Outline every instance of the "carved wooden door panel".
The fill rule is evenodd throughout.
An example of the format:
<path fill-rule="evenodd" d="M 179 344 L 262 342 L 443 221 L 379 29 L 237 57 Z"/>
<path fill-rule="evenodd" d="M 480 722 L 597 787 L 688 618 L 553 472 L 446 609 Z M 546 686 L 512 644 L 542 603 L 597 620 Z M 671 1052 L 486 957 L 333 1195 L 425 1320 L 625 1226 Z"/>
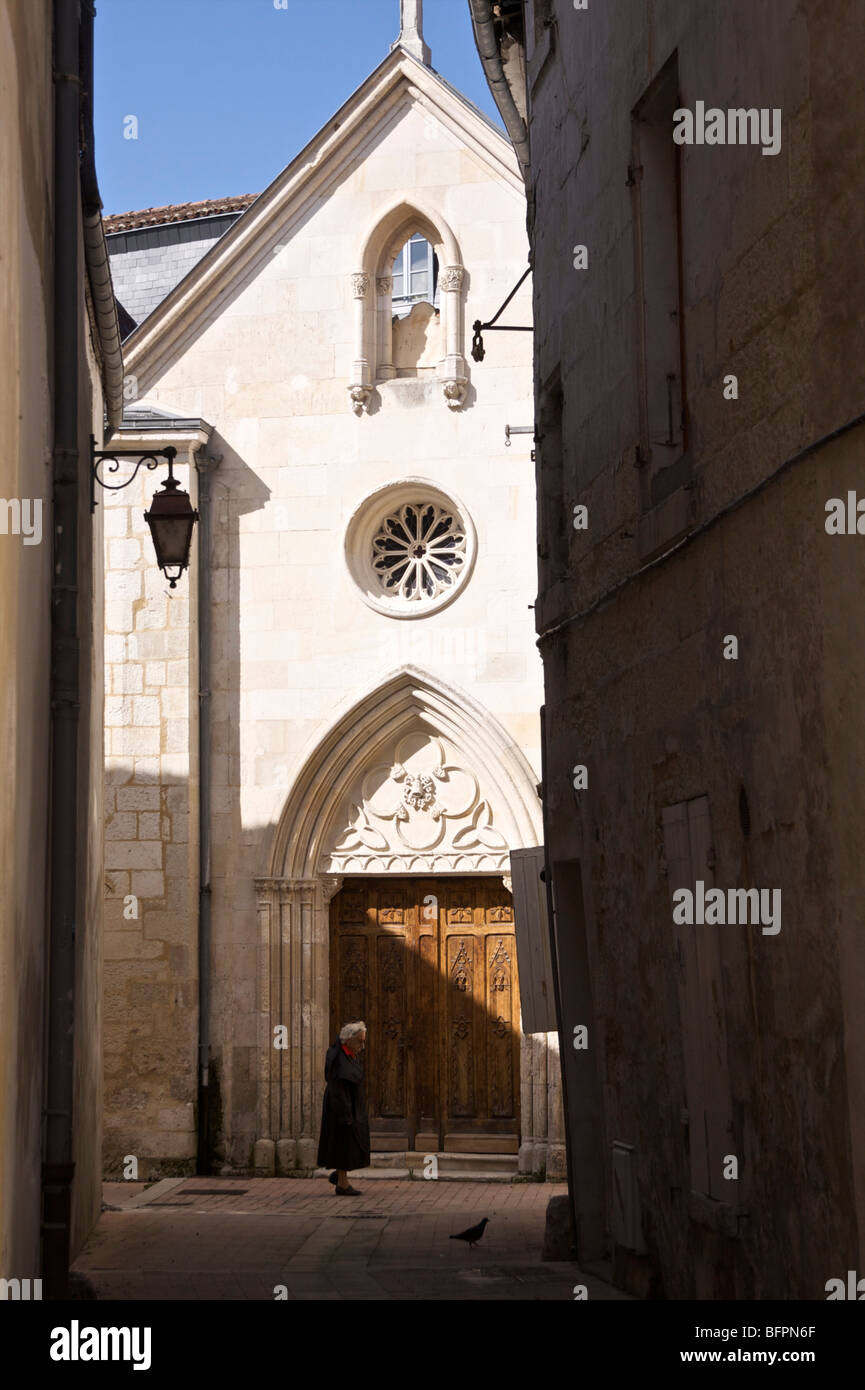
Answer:
<path fill-rule="evenodd" d="M 368 1026 L 365 1066 L 373 1150 L 516 1152 L 519 1144 L 519 1000 L 511 896 L 491 879 L 350 879 L 331 903 L 331 1037 L 348 1019 L 363 1018 Z"/>
<path fill-rule="evenodd" d="M 481 1153 L 517 1153 L 519 1143 L 519 999 L 512 901 L 509 893 L 492 879 L 440 879 L 441 966 L 444 1150 Z"/>

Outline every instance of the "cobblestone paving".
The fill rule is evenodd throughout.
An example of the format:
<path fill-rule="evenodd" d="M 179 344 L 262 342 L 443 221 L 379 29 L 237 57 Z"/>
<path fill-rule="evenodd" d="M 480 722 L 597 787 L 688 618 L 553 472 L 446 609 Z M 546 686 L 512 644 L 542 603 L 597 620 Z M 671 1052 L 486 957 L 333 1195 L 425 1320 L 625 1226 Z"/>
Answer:
<path fill-rule="evenodd" d="M 430 1300 L 572 1300 L 574 1284 L 586 1283 L 589 1298 L 616 1299 L 625 1297 L 572 1263 L 540 1262 L 547 1201 L 567 1189 L 556 1184 L 366 1180 L 356 1173 L 352 1183 L 362 1191 L 358 1198 L 337 1197 L 326 1179 L 181 1179 L 154 1185 L 106 1183 L 103 1192 L 106 1210 L 74 1268 L 90 1282 L 100 1300 L 273 1300 L 277 1286 L 284 1285 L 289 1299 Z M 448 1237 L 485 1217 L 491 1218 L 480 1245 L 473 1249 Z"/>

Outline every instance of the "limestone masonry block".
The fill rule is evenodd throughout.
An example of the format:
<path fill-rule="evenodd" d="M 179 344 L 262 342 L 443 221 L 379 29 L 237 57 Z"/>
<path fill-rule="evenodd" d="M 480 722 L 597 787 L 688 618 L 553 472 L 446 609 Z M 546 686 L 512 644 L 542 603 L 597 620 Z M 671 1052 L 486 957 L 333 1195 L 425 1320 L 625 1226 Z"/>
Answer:
<path fill-rule="evenodd" d="M 131 892 L 142 899 L 161 898 L 164 894 L 164 874 L 154 871 L 132 871 L 131 876 Z"/>
<path fill-rule="evenodd" d="M 121 787 L 116 790 L 118 811 L 132 810 L 141 811 L 158 810 L 160 803 L 160 790 L 159 786 L 143 787 L 132 786 L 134 787 Z"/>
<path fill-rule="evenodd" d="M 107 840 L 136 840 L 138 832 L 135 813 L 117 813 L 107 818 L 105 828 L 105 836 Z"/>
<path fill-rule="evenodd" d="M 126 570 L 133 569 L 141 562 L 141 542 L 137 539 L 129 538 L 127 539 L 110 539 L 108 543 L 109 561 L 110 570 Z"/>
<path fill-rule="evenodd" d="M 144 682 L 146 687 L 150 688 L 164 686 L 166 677 L 165 661 L 153 661 L 151 662 L 146 662 L 144 668 Z"/>
<path fill-rule="evenodd" d="M 130 842 L 111 841 L 106 843 L 105 864 L 107 869 L 117 868 L 161 870 L 163 861 L 163 846 L 161 842 L 144 842 L 140 841 Z"/>
<path fill-rule="evenodd" d="M 112 741 L 111 750 L 114 755 L 135 755 L 142 756 L 157 755 L 160 750 L 159 727 L 125 727 L 111 729 Z"/>

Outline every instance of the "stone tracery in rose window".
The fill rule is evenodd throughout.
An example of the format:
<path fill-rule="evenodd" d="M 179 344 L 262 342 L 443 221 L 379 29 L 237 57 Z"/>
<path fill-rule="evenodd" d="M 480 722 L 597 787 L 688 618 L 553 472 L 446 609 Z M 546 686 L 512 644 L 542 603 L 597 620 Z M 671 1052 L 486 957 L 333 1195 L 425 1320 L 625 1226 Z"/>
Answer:
<path fill-rule="evenodd" d="M 432 502 L 407 503 L 384 519 L 372 540 L 373 568 L 385 593 L 391 596 L 416 601 L 431 600 L 455 585 L 466 558 L 466 538 L 464 529 L 455 515 Z"/>

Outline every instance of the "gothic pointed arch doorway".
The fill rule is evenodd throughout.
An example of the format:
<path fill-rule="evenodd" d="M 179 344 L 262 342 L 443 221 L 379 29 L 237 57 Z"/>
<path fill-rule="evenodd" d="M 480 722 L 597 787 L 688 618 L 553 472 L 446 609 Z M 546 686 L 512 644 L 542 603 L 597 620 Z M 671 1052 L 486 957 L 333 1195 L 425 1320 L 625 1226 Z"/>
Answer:
<path fill-rule="evenodd" d="M 375 1022 L 368 1063 L 376 1067 L 374 1133 L 380 1151 L 420 1143 L 430 1150 L 513 1153 L 517 1148 L 524 1171 L 564 1171 L 556 1035 L 521 1035 L 509 871 L 509 850 L 541 843 L 542 829 L 535 773 L 507 731 L 471 697 L 415 667 L 405 667 L 337 718 L 307 758 L 286 799 L 263 874 L 256 882 L 259 915 L 261 1060 L 256 1165 L 260 1172 L 314 1167 L 323 1083 L 323 1057 L 337 1021 L 365 1009 Z M 401 1014 L 388 1007 L 398 998 L 405 1006 Z M 423 914 L 435 898 L 435 920 Z"/>

